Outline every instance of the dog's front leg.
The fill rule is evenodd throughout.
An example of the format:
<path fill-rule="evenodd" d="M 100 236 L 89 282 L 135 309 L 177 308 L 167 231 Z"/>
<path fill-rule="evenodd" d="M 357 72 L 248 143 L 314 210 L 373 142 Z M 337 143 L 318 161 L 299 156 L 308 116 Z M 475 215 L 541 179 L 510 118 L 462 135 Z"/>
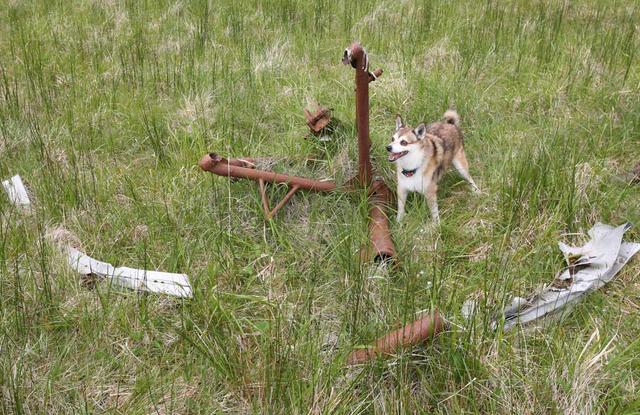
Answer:
<path fill-rule="evenodd" d="M 425 193 L 426 200 L 430 210 L 432 218 L 435 223 L 439 223 L 439 213 L 437 199 L 437 185 L 431 183 L 426 189 Z"/>
<path fill-rule="evenodd" d="M 405 203 L 407 199 L 408 194 L 408 190 L 404 188 L 400 187 L 398 187 L 398 202 L 397 217 L 397 221 L 400 222 L 404 216 L 405 212 Z"/>

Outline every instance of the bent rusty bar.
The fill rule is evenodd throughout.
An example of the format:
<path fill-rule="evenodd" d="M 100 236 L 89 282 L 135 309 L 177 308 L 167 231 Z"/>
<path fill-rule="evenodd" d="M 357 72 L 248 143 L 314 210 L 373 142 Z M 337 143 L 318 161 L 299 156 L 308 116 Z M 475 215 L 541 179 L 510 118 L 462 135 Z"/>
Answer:
<path fill-rule="evenodd" d="M 267 213 L 267 210 L 265 210 L 265 215 L 267 220 L 270 220 L 288 201 L 292 198 L 295 193 L 300 187 L 296 185 L 293 185 L 289 191 L 285 196 L 272 210 Z M 266 193 L 262 193 L 265 194 L 266 197 Z M 268 210 L 268 206 L 267 204 L 267 208 Z"/>
<path fill-rule="evenodd" d="M 291 198 L 300 187 L 296 185 L 292 186 L 288 193 L 285 196 L 273 209 L 270 209 L 269 201 L 266 192 L 266 185 L 263 179 L 259 179 L 258 182 L 261 195 L 263 210 L 265 214 L 265 218 L 268 220 L 272 219 L 275 215 Z"/>
<path fill-rule="evenodd" d="M 244 178 L 256 181 L 263 180 L 266 182 L 286 184 L 300 188 L 315 191 L 331 191 L 337 188 L 334 181 L 322 181 L 268 171 L 251 168 L 248 168 L 230 164 L 226 159 L 214 153 L 207 154 L 200 160 L 199 165 L 203 170 L 222 176 L 240 178 Z"/>
<path fill-rule="evenodd" d="M 202 169 L 221 176 L 250 179 L 258 182 L 261 195 L 262 206 L 266 220 L 270 220 L 293 196 L 297 190 L 302 189 L 317 191 L 330 191 L 336 188 L 335 182 L 331 181 L 320 181 L 301 177 L 282 174 L 270 171 L 256 169 L 254 162 L 257 159 L 226 159 L 214 153 L 206 154 L 200 161 L 199 165 Z M 286 184 L 291 187 L 283 199 L 271 210 L 266 192 L 266 182 Z"/>
<path fill-rule="evenodd" d="M 444 320 L 438 311 L 434 311 L 408 324 L 401 328 L 391 332 L 380 338 L 372 346 L 362 349 L 356 349 L 351 352 L 347 359 L 347 364 L 351 365 L 364 363 L 379 356 L 382 357 L 389 356 L 399 348 L 404 348 L 414 346 L 424 342 L 432 338 L 445 329 L 446 325 Z"/>

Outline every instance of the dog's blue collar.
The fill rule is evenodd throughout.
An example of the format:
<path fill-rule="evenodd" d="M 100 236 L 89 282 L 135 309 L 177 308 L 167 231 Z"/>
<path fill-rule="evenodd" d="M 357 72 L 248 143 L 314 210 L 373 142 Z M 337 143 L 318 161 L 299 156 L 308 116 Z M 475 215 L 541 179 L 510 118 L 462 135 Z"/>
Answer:
<path fill-rule="evenodd" d="M 419 168 L 415 168 L 417 169 L 409 170 L 402 169 L 402 174 L 406 177 L 410 177 L 414 175 L 418 169 Z"/>

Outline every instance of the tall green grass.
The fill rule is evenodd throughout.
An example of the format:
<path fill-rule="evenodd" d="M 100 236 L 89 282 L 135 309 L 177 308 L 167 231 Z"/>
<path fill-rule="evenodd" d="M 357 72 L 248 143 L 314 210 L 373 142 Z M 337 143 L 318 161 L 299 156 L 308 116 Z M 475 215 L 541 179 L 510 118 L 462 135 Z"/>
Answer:
<path fill-rule="evenodd" d="M 32 193 L 34 211 L 24 216 L 0 196 L 0 410 L 4 413 L 629 413 L 639 412 L 638 261 L 632 261 L 611 285 L 591 295 L 566 318 L 541 328 L 501 333 L 490 330 L 490 319 L 513 295 L 526 296 L 551 279 L 563 265 L 557 240 L 581 243 L 593 222 L 639 223 L 638 189 L 619 179 L 640 159 L 639 7 L 632 1 L 445 2 L 145 1 L 14 2 L 0 0 L 0 178 L 21 174 Z M 360 259 L 359 250 L 368 243 L 365 193 L 298 194 L 272 222 L 264 223 L 255 183 L 229 180 L 201 172 L 195 163 L 209 150 L 230 156 L 274 156 L 276 170 L 346 182 L 356 170 L 353 70 L 340 64 L 341 51 L 355 38 L 367 47 L 372 67 L 382 67 L 386 73 L 370 86 L 372 151 L 377 173 L 392 183 L 395 175 L 384 153 L 398 112 L 411 124 L 438 119 L 450 105 L 461 113 L 471 173 L 484 193 L 476 198 L 454 172 L 444 177 L 439 194 L 442 226 L 432 226 L 425 202 L 416 194 L 409 199 L 406 223 L 391 225 L 399 260 L 397 267 L 381 268 Z M 183 301 L 127 291 L 103 282 L 89 288 L 70 270 L 45 235 L 59 225 L 76 234 L 88 254 L 111 263 L 190 274 L 195 299 Z M 430 344 L 357 369 L 343 366 L 347 353 L 435 306 L 451 321 L 451 330 Z M 313 100 L 332 108 L 341 125 L 330 144 L 307 139 L 302 107 Z M 478 298 L 479 309 L 471 322 L 464 321 L 459 310 L 468 297 Z M 274 201 L 287 191 L 274 187 Z M 640 240 L 635 227 L 626 238 Z"/>

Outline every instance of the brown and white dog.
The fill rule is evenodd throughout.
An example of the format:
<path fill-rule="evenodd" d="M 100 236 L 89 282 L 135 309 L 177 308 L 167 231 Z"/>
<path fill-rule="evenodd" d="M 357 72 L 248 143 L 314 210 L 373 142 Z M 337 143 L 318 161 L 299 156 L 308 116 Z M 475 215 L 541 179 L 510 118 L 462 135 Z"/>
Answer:
<path fill-rule="evenodd" d="M 439 222 L 439 215 L 437 201 L 438 182 L 443 174 L 452 164 L 463 178 L 469 183 L 475 193 L 480 191 L 468 172 L 468 164 L 463 147 L 463 135 L 459 127 L 460 121 L 459 115 L 454 110 L 449 110 L 444 113 L 444 122 L 437 122 L 427 125 L 423 123 L 412 129 L 404 124 L 400 116 L 396 116 L 396 129 L 391 142 L 386 148 L 389 153 L 388 161 L 397 163 L 397 184 L 398 203 L 397 220 L 401 221 L 405 213 L 405 203 L 409 192 L 419 192 L 424 194 L 434 222 Z"/>

